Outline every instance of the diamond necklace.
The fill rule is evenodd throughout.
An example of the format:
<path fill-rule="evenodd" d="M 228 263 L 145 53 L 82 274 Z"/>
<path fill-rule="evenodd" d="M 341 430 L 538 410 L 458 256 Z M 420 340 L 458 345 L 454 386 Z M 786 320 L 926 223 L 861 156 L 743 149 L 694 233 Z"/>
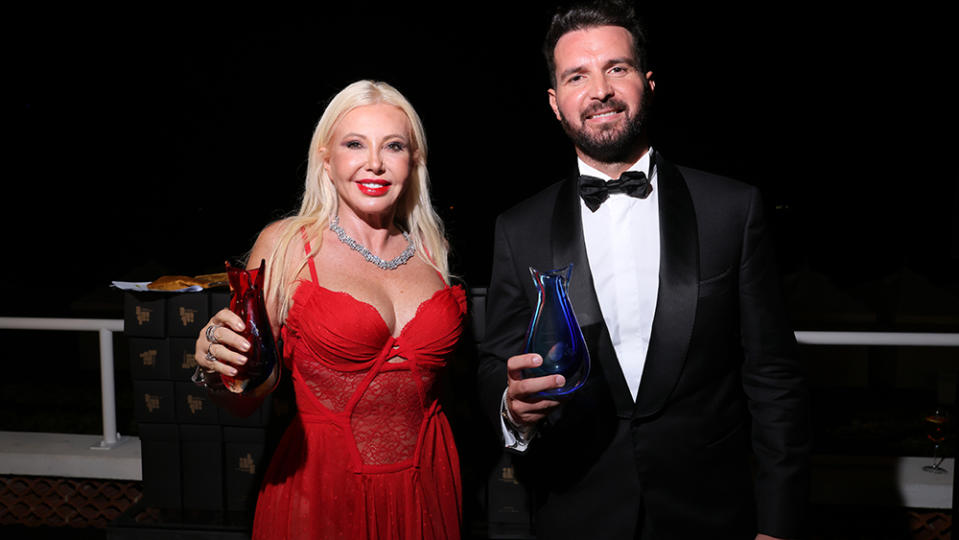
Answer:
<path fill-rule="evenodd" d="M 394 270 L 407 262 L 412 257 L 415 252 L 415 247 L 408 232 L 402 232 L 402 233 L 408 244 L 405 250 L 398 256 L 390 261 L 386 261 L 371 253 L 368 248 L 359 243 L 347 234 L 343 228 L 339 226 L 338 216 L 334 216 L 329 227 L 337 236 L 340 241 L 363 256 L 365 260 L 384 270 Z"/>

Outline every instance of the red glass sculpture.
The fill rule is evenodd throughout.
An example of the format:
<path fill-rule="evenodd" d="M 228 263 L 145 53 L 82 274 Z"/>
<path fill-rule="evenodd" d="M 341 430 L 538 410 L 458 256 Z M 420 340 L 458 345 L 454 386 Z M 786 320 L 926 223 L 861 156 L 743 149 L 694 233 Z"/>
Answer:
<path fill-rule="evenodd" d="M 260 270 L 248 270 L 225 263 L 232 293 L 230 303 L 230 310 L 242 318 L 246 328 L 241 334 L 252 346 L 245 354 L 247 361 L 243 366 L 236 366 L 238 373 L 232 377 L 220 375 L 225 387 L 233 393 L 250 395 L 262 393 L 261 385 L 276 374 L 276 378 L 270 386 L 269 391 L 278 382 L 279 370 L 279 353 L 274 338 L 263 295 L 265 261 L 261 261 Z"/>

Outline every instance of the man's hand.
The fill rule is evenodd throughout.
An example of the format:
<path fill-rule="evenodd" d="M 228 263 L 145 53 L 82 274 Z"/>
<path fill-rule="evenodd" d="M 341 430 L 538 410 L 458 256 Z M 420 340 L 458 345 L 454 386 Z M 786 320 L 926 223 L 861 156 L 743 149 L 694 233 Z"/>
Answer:
<path fill-rule="evenodd" d="M 523 379 L 522 373 L 523 369 L 538 367 L 542 364 L 542 358 L 537 354 L 532 353 L 510 357 L 507 362 L 508 378 L 508 384 L 505 401 L 510 415 L 514 422 L 521 428 L 532 426 L 538 423 L 559 405 L 558 401 L 547 399 L 534 395 L 542 391 L 555 388 L 561 388 L 565 383 L 565 378 L 561 375 L 551 375 L 542 377 Z"/>

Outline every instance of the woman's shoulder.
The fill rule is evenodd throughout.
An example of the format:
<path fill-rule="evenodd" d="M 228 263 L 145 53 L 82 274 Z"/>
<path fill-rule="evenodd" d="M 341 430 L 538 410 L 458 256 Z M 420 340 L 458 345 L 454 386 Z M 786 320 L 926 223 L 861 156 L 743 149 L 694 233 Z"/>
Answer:
<path fill-rule="evenodd" d="M 262 259 L 269 259 L 279 245 L 284 241 L 288 242 L 287 249 L 294 249 L 303 250 L 303 240 L 301 234 L 289 234 L 298 227 L 293 218 L 285 218 L 273 222 L 265 226 L 260 232 L 250 253 L 250 262 L 258 261 Z"/>
<path fill-rule="evenodd" d="M 294 227 L 293 218 L 284 218 L 267 224 L 260 232 L 256 243 L 265 243 L 272 246 L 276 244 L 285 233 Z"/>

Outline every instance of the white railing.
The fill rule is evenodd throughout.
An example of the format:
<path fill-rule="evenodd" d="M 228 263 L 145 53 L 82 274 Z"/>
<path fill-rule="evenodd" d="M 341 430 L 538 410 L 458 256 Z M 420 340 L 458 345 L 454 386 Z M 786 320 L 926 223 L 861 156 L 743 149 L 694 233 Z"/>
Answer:
<path fill-rule="evenodd" d="M 855 345 L 878 346 L 924 346 L 947 347 L 959 347 L 959 334 L 941 333 L 874 332 L 838 332 L 816 331 L 796 331 L 795 335 L 798 343 L 812 345 Z"/>
<path fill-rule="evenodd" d="M 110 449 L 120 441 L 117 431 L 114 370 L 113 332 L 123 332 L 125 321 L 117 319 L 30 318 L 0 317 L 0 329 L 74 331 L 95 331 L 99 333 L 100 343 L 101 404 L 102 408 L 103 439 L 96 448 L 103 449 Z M 808 345 L 839 345 L 959 347 L 959 334 L 934 333 L 865 332 L 796 331 L 795 335 L 798 343 Z"/>
<path fill-rule="evenodd" d="M 0 317 L 0 329 L 24 330 L 95 331 L 99 333 L 100 345 L 101 398 L 103 422 L 103 438 L 99 443 L 88 447 L 93 450 L 109 450 L 134 437 L 121 438 L 117 432 L 114 368 L 113 332 L 123 332 L 124 324 L 122 320 L 102 319 L 26 318 Z M 797 331 L 795 335 L 799 343 L 805 345 L 959 347 L 959 334 L 933 333 L 857 332 Z M 139 479 L 139 443 L 127 456 L 116 455 L 123 461 L 123 472 L 112 471 L 118 467 L 97 469 L 110 471 L 101 474 L 111 474 L 119 478 Z M 43 474 L 26 455 L 21 455 L 4 469 L 5 473 Z M 30 443 L 52 448 L 63 442 L 31 437 Z M 70 475 L 63 470 L 76 468 L 72 461 L 66 461 L 54 474 Z M 15 447 L 19 445 L 19 437 L 25 435 L 4 431 Z M 35 434 L 39 436 L 52 436 L 68 434 Z M 901 489 L 908 491 L 908 485 Z"/>
<path fill-rule="evenodd" d="M 953 474 L 936 475 L 923 472 L 922 467 L 930 462 L 928 457 L 907 457 L 832 456 L 818 455 L 812 457 L 813 476 L 812 499 L 819 504 L 861 504 L 892 505 L 910 508 L 930 508 L 945 509 L 952 508 Z M 799 331 L 794 334 L 801 345 L 855 346 L 959 347 L 959 334 L 951 333 L 858 332 Z M 947 470 L 952 472 L 958 460 L 946 458 Z M 891 483 L 897 487 L 891 495 L 887 486 Z"/>
<path fill-rule="evenodd" d="M 124 331 L 124 321 L 117 319 L 34 318 L 0 317 L 0 329 L 27 330 L 80 331 L 96 331 L 99 335 L 100 357 L 101 399 L 103 438 L 93 449 L 109 450 L 121 442 L 117 431 L 114 364 L 113 333 Z"/>

